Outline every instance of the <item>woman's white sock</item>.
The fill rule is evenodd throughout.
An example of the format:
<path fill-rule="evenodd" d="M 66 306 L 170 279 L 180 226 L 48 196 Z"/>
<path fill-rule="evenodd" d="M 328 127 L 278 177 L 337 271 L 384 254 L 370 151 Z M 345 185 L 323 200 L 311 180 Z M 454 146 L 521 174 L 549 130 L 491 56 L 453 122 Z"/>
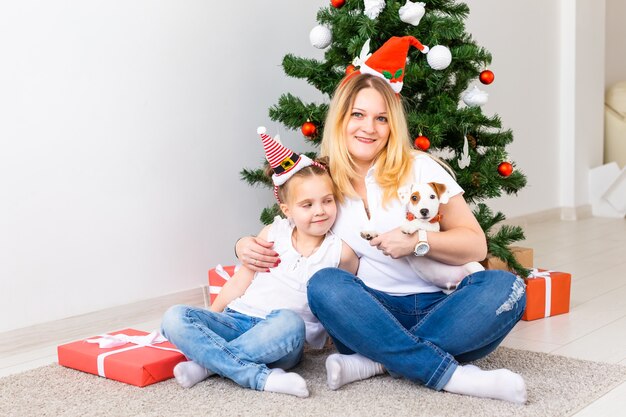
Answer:
<path fill-rule="evenodd" d="M 329 388 L 335 390 L 346 384 L 379 375 L 385 372 L 384 367 L 380 364 L 358 354 L 347 355 L 339 354 L 332 354 L 326 359 L 327 382 Z"/>
<path fill-rule="evenodd" d="M 288 394 L 303 398 L 309 397 L 309 392 L 305 381 L 299 374 L 291 372 L 287 373 L 283 370 L 279 368 L 273 368 L 265 381 L 264 391 Z"/>
<path fill-rule="evenodd" d="M 454 393 L 479 397 L 497 399 L 522 404 L 526 402 L 527 398 L 526 385 L 521 375 L 515 373 L 506 369 L 488 370 L 483 370 L 476 366 L 472 365 L 462 366 L 458 365 L 450 380 L 443 388 L 443 390 Z"/>
<path fill-rule="evenodd" d="M 187 361 L 185 362 L 181 362 L 176 365 L 173 372 L 176 380 L 182 387 L 189 388 L 202 381 L 213 374 L 212 372 L 193 361 Z"/>

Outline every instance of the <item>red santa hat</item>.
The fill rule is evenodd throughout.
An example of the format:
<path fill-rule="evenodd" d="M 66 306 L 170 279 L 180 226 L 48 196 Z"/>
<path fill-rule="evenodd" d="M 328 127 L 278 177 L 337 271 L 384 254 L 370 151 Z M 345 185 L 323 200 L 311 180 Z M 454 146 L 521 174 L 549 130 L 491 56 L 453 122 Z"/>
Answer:
<path fill-rule="evenodd" d="M 362 73 L 371 74 L 379 77 L 385 79 L 396 93 L 400 92 L 402 88 L 406 62 L 410 46 L 413 46 L 425 54 L 429 51 L 428 46 L 423 45 L 418 39 L 412 36 L 405 36 L 401 37 L 393 37 L 388 40 L 377 50 L 361 65 L 360 69 L 352 73 L 346 80 L 350 78 L 354 74 Z"/>
<path fill-rule="evenodd" d="M 274 184 L 274 192 L 277 199 L 280 203 L 277 192 L 278 186 L 282 185 L 297 172 L 303 168 L 312 165 L 322 166 L 305 155 L 299 154 L 289 149 L 273 138 L 266 134 L 266 128 L 262 126 L 257 129 L 257 133 L 260 135 L 264 149 L 267 161 L 274 172 L 272 176 L 272 180 Z"/>

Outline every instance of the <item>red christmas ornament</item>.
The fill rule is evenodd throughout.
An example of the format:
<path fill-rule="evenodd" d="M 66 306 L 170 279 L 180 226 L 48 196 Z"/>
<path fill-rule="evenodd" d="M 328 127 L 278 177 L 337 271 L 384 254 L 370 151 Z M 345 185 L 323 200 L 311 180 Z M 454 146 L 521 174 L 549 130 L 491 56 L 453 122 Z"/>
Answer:
<path fill-rule="evenodd" d="M 340 8 L 345 4 L 345 0 L 331 0 L 331 5 L 336 8 Z"/>
<path fill-rule="evenodd" d="M 426 136 L 420 135 L 415 139 L 414 143 L 415 147 L 423 151 L 427 151 L 430 147 L 430 141 Z"/>
<path fill-rule="evenodd" d="M 345 70 L 346 75 L 348 75 L 352 73 L 358 69 L 353 65 L 351 64 L 347 66 Z"/>
<path fill-rule="evenodd" d="M 480 73 L 479 78 L 481 82 L 482 83 L 486 85 L 491 84 L 494 80 L 495 76 L 493 72 L 489 70 L 485 70 Z"/>
<path fill-rule="evenodd" d="M 511 163 L 507 162 L 503 162 L 499 164 L 498 168 L 498 172 L 501 176 L 505 177 L 509 177 L 512 173 L 513 171 L 513 167 Z"/>
<path fill-rule="evenodd" d="M 304 136 L 311 138 L 312 137 L 316 135 L 317 129 L 316 125 L 313 123 L 309 121 L 307 121 L 301 126 L 301 130 Z"/>

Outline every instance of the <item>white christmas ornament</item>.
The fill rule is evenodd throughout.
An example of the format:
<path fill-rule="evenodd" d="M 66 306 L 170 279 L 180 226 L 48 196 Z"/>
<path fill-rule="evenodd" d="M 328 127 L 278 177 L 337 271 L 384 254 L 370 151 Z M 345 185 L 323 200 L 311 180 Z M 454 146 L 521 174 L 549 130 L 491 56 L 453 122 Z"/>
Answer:
<path fill-rule="evenodd" d="M 421 2 L 412 2 L 409 0 L 407 0 L 406 4 L 399 9 L 399 15 L 401 21 L 412 25 L 417 26 L 425 13 L 425 3 Z"/>
<path fill-rule="evenodd" d="M 368 18 L 372 19 L 376 19 L 385 6 L 385 0 L 364 0 L 364 13 Z"/>
<path fill-rule="evenodd" d="M 471 90 L 467 91 L 462 97 L 463 102 L 468 106 L 473 107 L 481 106 L 487 103 L 488 99 L 488 94 L 485 92 L 478 89 L 475 85 Z"/>
<path fill-rule="evenodd" d="M 471 159 L 469 153 L 469 149 L 467 136 L 464 136 L 464 142 L 462 154 L 460 158 L 458 160 L 458 164 L 459 168 L 463 169 L 470 165 Z"/>
<path fill-rule="evenodd" d="M 452 56 L 450 50 L 445 46 L 439 45 L 431 47 L 427 55 L 427 61 L 430 67 L 436 70 L 442 70 L 448 67 L 452 60 Z"/>
<path fill-rule="evenodd" d="M 323 49 L 329 46 L 332 41 L 332 34 L 329 28 L 322 25 L 318 25 L 312 29 L 309 36 L 312 46 L 319 49 Z"/>

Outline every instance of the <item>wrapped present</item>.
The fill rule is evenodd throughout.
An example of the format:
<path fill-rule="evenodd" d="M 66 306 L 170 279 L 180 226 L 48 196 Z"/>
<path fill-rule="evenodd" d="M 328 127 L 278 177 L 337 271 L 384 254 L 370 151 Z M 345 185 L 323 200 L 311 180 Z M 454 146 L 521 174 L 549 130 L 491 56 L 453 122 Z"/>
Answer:
<path fill-rule="evenodd" d="M 209 296 L 209 305 L 213 304 L 215 299 L 225 284 L 234 273 L 238 270 L 239 266 L 223 266 L 219 263 L 215 268 L 208 270 Z"/>
<path fill-rule="evenodd" d="M 527 268 L 533 268 L 533 248 L 528 248 L 516 246 L 509 247 L 516 260 L 520 263 L 522 267 Z M 507 264 L 499 258 L 495 257 L 489 254 L 486 259 L 480 262 L 485 269 L 496 270 L 506 270 L 511 271 Z"/>
<path fill-rule="evenodd" d="M 529 321 L 561 314 L 568 313 L 570 304 L 571 274 L 568 273 L 537 269 L 532 269 L 529 277 L 525 279 L 526 287 L 526 308 L 521 320 Z"/>
<path fill-rule="evenodd" d="M 156 331 L 149 334 L 145 332 L 132 329 L 126 329 L 114 332 L 92 339 L 77 341 L 58 346 L 58 361 L 60 365 L 141 387 L 165 380 L 173 377 L 173 369 L 179 362 L 187 360 L 184 355 Z"/>

